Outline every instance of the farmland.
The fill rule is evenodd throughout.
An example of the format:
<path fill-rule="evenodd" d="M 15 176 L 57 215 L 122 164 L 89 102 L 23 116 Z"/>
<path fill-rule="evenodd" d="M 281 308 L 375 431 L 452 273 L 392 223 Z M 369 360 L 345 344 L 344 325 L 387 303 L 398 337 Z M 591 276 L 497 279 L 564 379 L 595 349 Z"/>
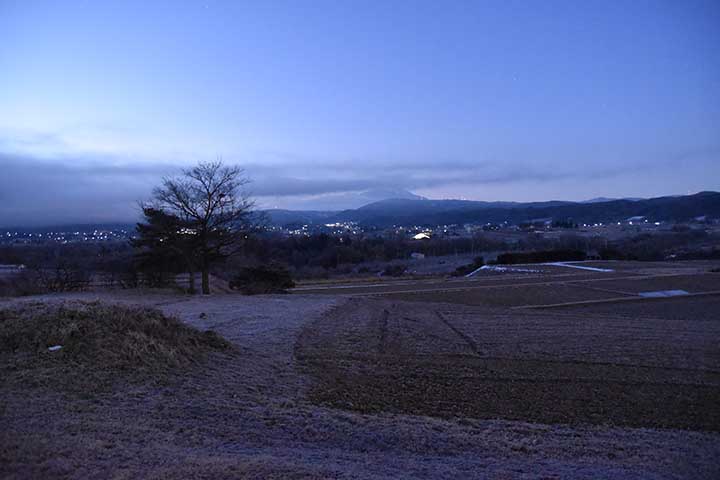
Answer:
<path fill-rule="evenodd" d="M 475 279 L 407 285 L 388 284 L 359 290 L 374 297 L 371 302 L 354 297 L 350 304 L 308 327 L 297 351 L 319 382 L 313 393 L 317 401 L 362 411 L 389 411 L 449 417 L 499 418 L 547 423 L 588 423 L 720 431 L 720 350 L 716 341 L 720 336 L 720 296 L 706 293 L 720 291 L 720 276 L 695 263 L 680 264 L 669 270 L 667 264 L 604 263 L 596 264 L 614 272 L 568 274 L 554 266 L 539 274 L 487 276 Z M 666 299 L 641 299 L 638 292 L 679 289 L 692 295 Z"/>
<path fill-rule="evenodd" d="M 71 293 L 2 301 L 0 309 L 20 309 L 43 303 L 81 309 L 89 302 L 151 306 L 201 331 L 211 330 L 231 344 L 230 350 L 211 353 L 183 368 L 153 378 L 119 371 L 110 384 L 77 392 L 62 375 L 28 383 L 34 372 L 10 351 L 2 352 L 0 471 L 7 478 L 77 478 L 118 475 L 166 478 L 504 478 L 718 478 L 720 441 L 720 275 L 714 262 L 601 262 L 580 264 L 609 271 L 582 270 L 570 267 L 537 265 L 524 270 L 484 271 L 468 278 L 431 278 L 302 284 L 289 295 L 242 296 L 228 293 L 196 298 L 167 292 L 105 291 Z M 667 298 L 645 298 L 639 292 L 680 289 L 688 294 Z"/>

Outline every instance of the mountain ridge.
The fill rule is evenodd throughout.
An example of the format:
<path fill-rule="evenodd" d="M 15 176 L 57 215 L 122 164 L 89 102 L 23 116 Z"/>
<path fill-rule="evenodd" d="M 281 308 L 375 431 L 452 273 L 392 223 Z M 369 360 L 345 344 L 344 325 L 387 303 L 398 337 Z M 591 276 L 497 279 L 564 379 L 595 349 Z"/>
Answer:
<path fill-rule="evenodd" d="M 309 223 L 355 222 L 368 226 L 385 227 L 397 224 L 430 225 L 473 223 L 520 223 L 540 218 L 569 219 L 581 223 L 621 221 L 634 216 L 652 217 L 653 221 L 685 221 L 701 215 L 720 217 L 720 193 L 707 191 L 685 196 L 666 196 L 647 199 L 621 199 L 592 202 L 553 201 L 537 202 L 488 202 L 465 200 L 429 200 L 387 199 L 370 203 L 359 208 L 339 211 L 282 211 L 282 220 Z M 268 214 L 275 224 L 273 211 L 269 209 Z"/>
<path fill-rule="evenodd" d="M 510 202 L 502 201 L 492 202 L 446 199 L 387 199 L 370 203 L 359 208 L 336 211 L 326 210 L 302 210 L 272 209 L 260 210 L 268 216 L 270 225 L 282 226 L 294 224 L 315 225 L 340 222 L 355 222 L 363 226 L 380 228 L 396 225 L 417 225 L 428 226 L 471 223 L 479 224 L 508 222 L 517 224 L 535 219 L 550 218 L 557 220 L 571 219 L 578 223 L 587 223 L 623 221 L 634 216 L 644 216 L 653 221 L 685 221 L 704 215 L 714 218 L 720 218 L 720 192 L 706 191 L 684 196 L 673 195 L 646 199 L 621 199 L 593 202 L 552 201 L 538 202 Z M 101 230 L 133 229 L 135 223 L 126 222 L 82 223 L 39 226 L 14 226 L 0 227 L 1 231 L 35 232 L 87 230 L 91 228 Z"/>

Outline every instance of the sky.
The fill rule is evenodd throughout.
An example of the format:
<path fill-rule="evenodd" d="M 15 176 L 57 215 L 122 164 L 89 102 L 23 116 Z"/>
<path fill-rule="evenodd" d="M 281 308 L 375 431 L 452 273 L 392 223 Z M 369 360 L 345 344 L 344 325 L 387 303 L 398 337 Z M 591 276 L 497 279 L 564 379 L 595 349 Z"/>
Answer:
<path fill-rule="evenodd" d="M 374 198 L 409 191 L 426 197 L 516 201 L 581 200 L 596 197 L 646 197 L 720 190 L 720 1 L 646 1 L 347 1 L 68 1 L 0 0 L 0 225 L 135 220 L 138 200 L 147 199 L 161 178 L 200 161 L 217 159 L 242 166 L 252 181 L 249 189 L 263 208 L 340 209 Z"/>

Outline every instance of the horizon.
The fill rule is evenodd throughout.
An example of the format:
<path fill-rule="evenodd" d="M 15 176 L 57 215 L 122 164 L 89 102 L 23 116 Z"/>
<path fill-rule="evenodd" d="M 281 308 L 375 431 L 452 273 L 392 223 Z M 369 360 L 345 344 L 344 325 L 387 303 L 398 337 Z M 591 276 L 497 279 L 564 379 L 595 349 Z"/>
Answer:
<path fill-rule="evenodd" d="M 239 4 L 227 1 L 147 4 L 138 0 L 120 3 L 50 2 L 0 2 L 0 207 L 0 225 L 45 225 L 49 223 L 122 223 L 138 215 L 137 202 L 146 199 L 161 179 L 195 163 L 222 157 L 226 163 L 242 165 L 252 182 L 250 190 L 262 208 L 336 211 L 371 203 L 390 191 L 405 191 L 433 199 L 456 198 L 479 201 L 584 201 L 598 197 L 654 197 L 720 190 L 720 57 L 720 3 L 711 1 L 665 2 L 555 2 L 551 4 L 516 2 L 398 2 L 394 4 L 350 2 L 283 2 Z"/>
<path fill-rule="evenodd" d="M 134 218 L 101 220 L 95 221 L 72 221 L 56 223 L 29 223 L 12 225 L 8 224 L 0 224 L 0 231 L 27 230 L 47 230 L 53 228 L 114 226 L 124 226 L 133 225 L 142 221 L 142 215 L 138 212 L 138 216 Z M 523 202 L 517 202 L 502 200 L 493 200 L 486 203 L 505 203 L 528 204 L 551 202 L 563 202 L 571 204 L 587 204 L 620 201 L 635 201 L 652 200 L 660 198 L 673 198 L 698 195 L 705 193 L 719 194 L 720 191 L 705 190 L 686 194 L 672 194 L 641 198 L 637 197 L 614 198 L 598 197 L 576 201 L 572 200 L 552 199 Z M 398 198 L 389 197 L 384 199 L 375 201 L 352 208 L 333 210 L 305 210 L 278 208 L 257 208 L 261 212 L 281 211 L 298 212 L 340 213 L 344 211 L 356 210 L 375 203 L 392 200 L 429 201 L 451 201 L 486 202 L 461 198 Z"/>

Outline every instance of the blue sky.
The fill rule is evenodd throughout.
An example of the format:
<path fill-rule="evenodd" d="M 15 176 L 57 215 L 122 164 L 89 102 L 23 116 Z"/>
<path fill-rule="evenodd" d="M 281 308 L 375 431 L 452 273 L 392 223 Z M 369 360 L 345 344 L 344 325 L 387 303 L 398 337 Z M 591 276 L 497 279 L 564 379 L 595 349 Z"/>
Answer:
<path fill-rule="evenodd" d="M 720 167 L 720 1 L 527 1 L 523 2 L 319 1 L 222 2 L 218 1 L 0 1 L 0 164 L 6 172 L 0 181 L 0 225 L 27 220 L 106 220 L 131 218 L 136 212 L 135 201 L 145 196 L 162 175 L 199 160 L 211 160 L 220 154 L 226 162 L 242 164 L 254 181 L 251 188 L 262 205 L 295 208 L 336 208 L 366 189 L 406 189 L 428 197 L 506 200 L 584 199 L 597 196 L 653 196 L 719 189 Z"/>

